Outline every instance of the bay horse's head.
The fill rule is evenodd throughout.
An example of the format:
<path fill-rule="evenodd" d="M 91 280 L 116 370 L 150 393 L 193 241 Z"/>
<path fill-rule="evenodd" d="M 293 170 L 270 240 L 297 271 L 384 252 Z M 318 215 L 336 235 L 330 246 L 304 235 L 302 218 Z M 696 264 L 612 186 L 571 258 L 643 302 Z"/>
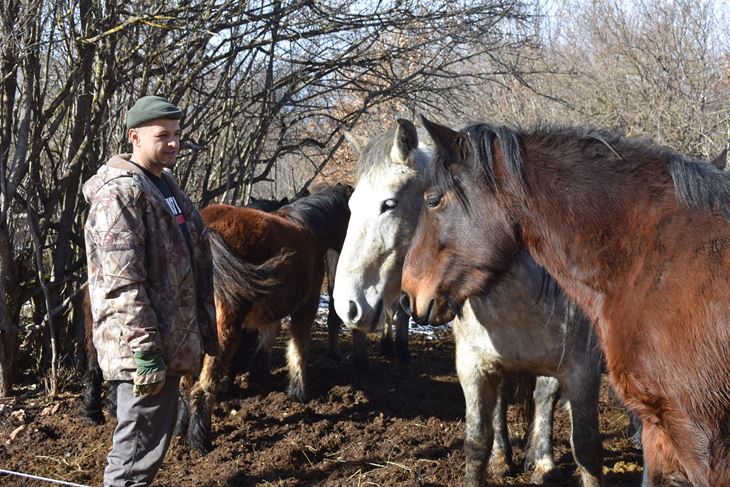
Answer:
<path fill-rule="evenodd" d="M 521 152 L 519 140 L 513 131 L 482 125 L 470 126 L 468 130 L 456 131 L 423 118 L 424 125 L 434 142 L 435 154 L 429 169 L 430 180 L 423 194 L 424 201 L 415 234 L 405 260 L 402 279 L 402 306 L 411 313 L 414 320 L 421 323 L 442 324 L 454 318 L 468 298 L 484 293 L 510 266 L 519 248 L 516 224 L 501 187 L 511 178 L 512 166 L 521 166 Z"/>
<path fill-rule="evenodd" d="M 337 313 L 349 328 L 371 331 L 384 320 L 384 315 L 397 300 L 400 294 L 401 271 L 406 252 L 418 218 L 424 182 L 423 175 L 429 154 L 419 144 L 419 138 L 415 126 L 408 120 L 400 119 L 395 129 L 369 139 L 347 133 L 347 139 L 359 155 L 356 167 L 357 183 L 349 202 L 351 213 L 347 234 L 338 263 L 333 295 Z"/>

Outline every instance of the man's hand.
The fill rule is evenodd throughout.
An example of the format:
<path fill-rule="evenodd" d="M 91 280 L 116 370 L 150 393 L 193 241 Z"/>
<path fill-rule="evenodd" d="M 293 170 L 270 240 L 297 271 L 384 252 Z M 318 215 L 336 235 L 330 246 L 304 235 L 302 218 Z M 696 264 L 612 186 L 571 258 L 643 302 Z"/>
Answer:
<path fill-rule="evenodd" d="M 142 395 L 154 395 L 160 393 L 164 386 L 166 371 L 166 367 L 161 352 L 142 352 L 138 351 L 133 353 L 137 369 L 134 379 L 133 394 L 136 397 Z"/>

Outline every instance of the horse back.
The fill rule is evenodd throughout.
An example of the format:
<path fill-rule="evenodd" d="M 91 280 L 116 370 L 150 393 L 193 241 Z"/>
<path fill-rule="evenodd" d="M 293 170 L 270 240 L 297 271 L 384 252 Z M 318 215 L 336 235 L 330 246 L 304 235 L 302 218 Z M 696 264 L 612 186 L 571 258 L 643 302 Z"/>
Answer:
<path fill-rule="evenodd" d="M 311 244 L 307 234 L 281 216 L 252 208 L 223 205 L 212 205 L 203 209 L 201 213 L 208 228 L 220 234 L 226 243 L 240 258 L 253 263 L 260 263 L 278 254 L 284 249 L 292 250 L 296 252 L 307 249 Z"/>
<path fill-rule="evenodd" d="M 291 253 L 278 269 L 278 276 L 282 283 L 277 290 L 267 295 L 263 301 L 256 303 L 251 313 L 252 319 L 262 322 L 280 319 L 294 311 L 305 302 L 318 297 L 324 273 L 324 251 L 309 232 L 276 213 L 269 213 L 250 208 L 225 205 L 212 205 L 203 209 L 201 213 L 206 224 L 210 229 L 219 233 L 225 242 L 239 258 L 254 264 L 261 263 L 284 252 Z"/>

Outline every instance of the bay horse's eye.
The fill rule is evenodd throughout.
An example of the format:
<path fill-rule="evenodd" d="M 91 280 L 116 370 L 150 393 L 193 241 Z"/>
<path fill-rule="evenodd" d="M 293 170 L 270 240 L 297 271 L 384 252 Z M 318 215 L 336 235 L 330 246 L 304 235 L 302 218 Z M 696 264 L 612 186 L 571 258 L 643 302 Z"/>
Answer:
<path fill-rule="evenodd" d="M 434 195 L 430 195 L 426 197 L 426 204 L 428 208 L 436 208 L 439 204 L 441 200 L 442 195 L 441 194 L 438 194 Z"/>
<path fill-rule="evenodd" d="M 381 213 L 394 209 L 397 205 L 397 200 L 393 199 L 388 199 L 384 201 L 383 200 L 381 207 Z"/>

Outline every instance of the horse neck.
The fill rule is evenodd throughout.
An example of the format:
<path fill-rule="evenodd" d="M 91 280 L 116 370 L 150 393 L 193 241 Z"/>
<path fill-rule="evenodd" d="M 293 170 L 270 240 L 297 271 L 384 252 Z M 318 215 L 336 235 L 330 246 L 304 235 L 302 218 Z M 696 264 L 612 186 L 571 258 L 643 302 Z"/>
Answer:
<path fill-rule="evenodd" d="M 328 221 L 325 225 L 320 224 L 315 227 L 302 225 L 315 239 L 319 244 L 322 251 L 325 252 L 329 249 L 334 250 L 339 253 L 341 251 L 345 236 L 347 227 L 348 219 L 347 217 L 348 213 L 346 209 L 336 208 L 330 214 L 326 215 Z"/>
<path fill-rule="evenodd" d="M 343 245 L 347 229 L 347 220 L 343 225 L 340 221 L 328 228 L 330 229 L 318 238 L 322 243 L 325 251 L 330 249 L 340 253 Z"/>
<path fill-rule="evenodd" d="M 646 251 L 643 237 L 663 219 L 667 217 L 667 209 L 676 208 L 671 178 L 658 164 L 638 172 L 615 166 L 606 161 L 579 160 L 571 162 L 559 157 L 552 159 L 541 153 L 539 158 L 531 159 L 528 151 L 525 166 L 525 176 L 529 190 L 518 196 L 512 196 L 511 202 L 519 214 L 518 221 L 523 244 L 538 263 L 547 269 L 567 292 L 584 306 L 594 320 L 598 317 L 600 305 L 606 297 L 622 292 L 628 282 L 638 274 Z"/>

